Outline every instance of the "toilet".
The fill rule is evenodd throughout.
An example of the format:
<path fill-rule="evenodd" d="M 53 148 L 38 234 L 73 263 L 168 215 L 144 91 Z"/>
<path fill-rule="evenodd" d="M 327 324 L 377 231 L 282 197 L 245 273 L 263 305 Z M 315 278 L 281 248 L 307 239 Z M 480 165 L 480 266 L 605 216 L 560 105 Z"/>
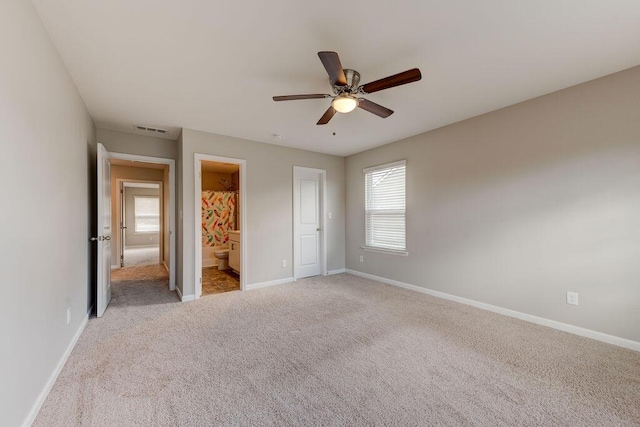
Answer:
<path fill-rule="evenodd" d="M 218 260 L 218 270 L 225 270 L 229 268 L 228 264 L 229 250 L 227 244 L 222 246 L 216 246 L 214 249 L 214 255 Z"/>

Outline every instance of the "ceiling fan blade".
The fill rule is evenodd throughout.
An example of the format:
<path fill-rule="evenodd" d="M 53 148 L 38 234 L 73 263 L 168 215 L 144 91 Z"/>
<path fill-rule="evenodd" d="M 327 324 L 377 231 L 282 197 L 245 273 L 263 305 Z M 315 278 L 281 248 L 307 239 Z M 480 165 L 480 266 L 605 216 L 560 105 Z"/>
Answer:
<path fill-rule="evenodd" d="M 330 95 L 326 94 L 303 94 L 301 95 L 294 95 L 278 96 L 274 96 L 273 99 L 275 101 L 283 101 L 296 100 L 313 99 L 317 99 L 330 97 Z"/>
<path fill-rule="evenodd" d="M 318 55 L 326 70 L 330 78 L 332 86 L 337 85 L 341 86 L 345 86 L 347 83 L 343 68 L 340 62 L 339 56 L 336 52 L 324 51 L 320 51 Z"/>
<path fill-rule="evenodd" d="M 326 111 L 324 114 L 317 123 L 317 125 L 323 125 L 328 123 L 334 115 L 335 115 L 336 111 L 331 105 Z"/>
<path fill-rule="evenodd" d="M 373 102 L 369 101 L 365 99 L 359 99 L 358 107 L 363 109 L 376 115 L 380 117 L 385 118 L 389 116 L 394 113 L 394 111 Z"/>
<path fill-rule="evenodd" d="M 421 73 L 419 69 L 415 68 L 410 70 L 400 73 L 381 79 L 362 85 L 361 88 L 365 93 L 371 93 L 398 86 L 421 80 Z"/>

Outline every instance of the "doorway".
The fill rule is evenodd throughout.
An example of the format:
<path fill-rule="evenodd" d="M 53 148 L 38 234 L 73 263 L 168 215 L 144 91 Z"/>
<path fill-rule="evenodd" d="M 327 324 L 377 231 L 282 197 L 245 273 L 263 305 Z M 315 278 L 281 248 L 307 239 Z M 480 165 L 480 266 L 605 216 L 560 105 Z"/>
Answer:
<path fill-rule="evenodd" d="M 116 179 L 120 193 L 119 210 L 119 217 L 115 223 L 119 225 L 120 233 L 120 268 L 161 264 L 165 261 L 163 259 L 164 235 L 164 206 L 166 202 L 163 197 L 163 183 L 159 181 L 148 181 Z"/>
<path fill-rule="evenodd" d="M 162 175 L 157 181 L 162 183 L 161 189 L 162 211 L 160 215 L 160 230 L 164 232 L 159 239 L 161 243 L 162 264 L 155 264 L 162 269 L 158 272 L 167 278 L 163 287 L 168 285 L 169 291 L 174 291 L 176 278 L 175 205 L 175 160 L 160 158 L 119 153 L 109 153 L 100 142 L 98 148 L 98 178 L 97 187 L 98 199 L 97 236 L 91 238 L 98 243 L 97 257 L 98 272 L 96 286 L 96 297 L 97 317 L 102 316 L 111 299 L 111 285 L 112 273 L 114 269 L 119 269 L 120 256 L 112 257 L 112 251 L 119 249 L 119 242 L 121 226 L 118 221 L 120 208 L 119 186 L 112 182 L 118 176 L 113 174 L 115 168 L 122 166 L 128 166 L 140 173 L 143 168 L 161 170 Z M 119 177 L 131 181 L 144 181 L 144 177 L 139 175 Z M 112 246 L 112 236 L 114 241 Z"/>
<path fill-rule="evenodd" d="M 245 160 L 200 154 L 196 154 L 194 167 L 195 173 L 195 265 L 195 298 L 225 292 L 244 289 L 247 262 L 246 255 L 245 201 L 246 197 Z"/>
<path fill-rule="evenodd" d="M 327 254 L 325 217 L 326 170 L 294 166 L 293 171 L 293 222 L 294 250 L 293 254 L 294 270 L 294 280 L 301 278 L 327 274 Z"/>
<path fill-rule="evenodd" d="M 112 202 L 112 227 L 113 231 L 112 254 L 112 273 L 123 274 L 120 269 L 150 265 L 161 266 L 167 273 L 171 272 L 170 264 L 172 258 L 170 253 L 172 236 L 170 224 L 171 208 L 170 191 L 169 165 L 115 158 L 113 153 L 111 161 Z M 131 278 L 135 278 L 135 271 L 130 271 Z"/>

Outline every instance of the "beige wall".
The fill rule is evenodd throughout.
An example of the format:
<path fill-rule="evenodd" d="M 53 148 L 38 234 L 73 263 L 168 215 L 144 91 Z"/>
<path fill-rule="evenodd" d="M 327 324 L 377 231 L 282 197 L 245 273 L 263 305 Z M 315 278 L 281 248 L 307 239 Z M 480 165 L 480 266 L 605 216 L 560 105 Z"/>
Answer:
<path fill-rule="evenodd" d="M 194 152 L 246 160 L 247 205 L 243 211 L 246 216 L 248 244 L 248 271 L 244 273 L 247 284 L 251 284 L 292 277 L 292 216 L 293 166 L 304 166 L 327 170 L 327 210 L 333 213 L 333 219 L 327 219 L 328 237 L 328 270 L 344 269 L 344 220 L 345 204 L 344 181 L 344 158 L 282 147 L 197 131 L 184 129 L 179 143 L 182 147 L 181 200 L 179 204 L 183 214 L 183 230 L 179 244 L 182 259 L 178 285 L 185 295 L 193 295 L 195 290 L 194 275 L 195 266 L 194 251 L 195 226 L 194 221 Z M 287 268 L 281 268 L 281 260 L 287 260 Z"/>
<path fill-rule="evenodd" d="M 175 141 L 151 136 L 146 136 L 106 129 L 97 129 L 97 140 L 104 145 L 107 150 L 111 152 L 132 154 L 171 159 L 177 159 L 177 145 Z"/>
<path fill-rule="evenodd" d="M 57 51 L 51 42 L 30 1 L 5 0 L 0 3 L 0 102 L 0 178 L 3 182 L 0 232 L 2 247 L 1 265 L 3 297 L 0 302 L 0 424 L 13 427 L 29 421 L 29 414 L 90 310 L 95 266 L 92 260 L 92 245 L 88 239 L 95 230 L 95 170 L 96 158 L 95 127 Z M 67 324 L 67 309 L 71 310 L 71 321 Z"/>
<path fill-rule="evenodd" d="M 640 66 L 632 69 L 404 140 L 348 157 L 346 161 L 347 199 L 347 238 L 346 261 L 348 268 L 633 340 L 640 340 Z M 408 258 L 360 250 L 364 242 L 364 167 L 407 158 L 407 230 Z M 579 292 L 580 306 L 570 306 L 565 303 L 567 291 Z"/>
<path fill-rule="evenodd" d="M 119 219 L 120 221 L 120 187 L 117 180 L 146 181 L 163 182 L 163 187 L 169 186 L 167 173 L 162 169 L 138 167 L 134 167 L 119 165 L 111 165 L 111 172 L 112 215 L 112 228 L 113 231 L 111 249 L 112 247 L 112 266 L 120 266 L 120 240 L 121 240 Z M 168 233 L 163 233 L 163 254 L 168 255 Z M 168 208 L 169 202 L 168 198 L 163 201 L 163 206 Z M 169 266 L 168 256 L 162 260 Z"/>
<path fill-rule="evenodd" d="M 212 172 L 202 171 L 202 190 L 223 191 L 227 189 L 219 182 L 222 178 L 226 179 L 230 184 L 232 181 L 232 174 L 227 174 Z"/>

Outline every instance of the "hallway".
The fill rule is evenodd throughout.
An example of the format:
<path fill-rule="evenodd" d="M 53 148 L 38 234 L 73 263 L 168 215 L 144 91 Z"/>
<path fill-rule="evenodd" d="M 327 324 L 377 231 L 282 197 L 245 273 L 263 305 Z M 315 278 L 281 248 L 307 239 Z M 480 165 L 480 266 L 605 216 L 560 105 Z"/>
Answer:
<path fill-rule="evenodd" d="M 171 303 L 180 301 L 176 293 L 169 290 L 169 278 L 166 269 L 161 264 L 155 264 L 137 267 L 127 267 L 113 270 L 111 274 L 112 296 L 112 300 L 105 313 L 105 317 L 109 311 L 118 311 L 124 307 L 134 305 L 139 306 Z"/>
<path fill-rule="evenodd" d="M 144 247 L 124 247 L 124 267 L 136 267 L 155 264 L 156 265 L 160 263 L 159 245 L 154 246 Z"/>

